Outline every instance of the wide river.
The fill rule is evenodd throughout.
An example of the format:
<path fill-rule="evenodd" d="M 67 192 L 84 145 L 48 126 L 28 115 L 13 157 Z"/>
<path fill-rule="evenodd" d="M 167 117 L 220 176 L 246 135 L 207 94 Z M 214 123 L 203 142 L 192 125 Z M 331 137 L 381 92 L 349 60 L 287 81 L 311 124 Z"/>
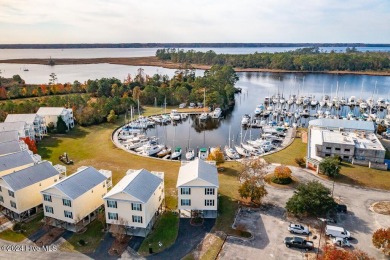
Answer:
<path fill-rule="evenodd" d="M 325 74 L 311 73 L 306 74 L 300 73 L 280 73 L 249 72 L 245 73 L 237 73 L 240 79 L 235 86 L 243 89 L 242 94 L 236 94 L 236 104 L 232 112 L 219 120 L 210 120 L 201 125 L 198 120 L 191 118 L 175 126 L 170 125 L 149 130 L 147 135 L 157 135 L 162 142 L 172 146 L 180 145 L 184 148 L 190 143 L 191 148 L 224 145 L 228 142 L 229 127 L 231 130 L 231 138 L 238 142 L 241 129 L 240 122 L 243 114 L 252 114 L 257 104 L 264 103 L 264 97 L 279 93 L 288 98 L 291 94 L 300 95 L 313 95 L 319 100 L 324 94 L 348 98 L 352 95 L 364 98 L 371 96 L 375 98 L 382 97 L 388 99 L 390 92 L 390 76 L 349 75 Z M 55 72 L 60 83 L 77 81 L 83 82 L 89 79 L 98 79 L 104 77 L 115 77 L 122 80 L 129 74 L 134 77 L 139 66 L 132 66 L 105 64 L 73 65 L 59 65 L 55 66 L 12 64 L 0 64 L 1 77 L 10 77 L 18 73 L 28 83 L 47 83 L 51 72 Z M 123 57 L 123 53 L 116 53 L 125 50 L 117 49 L 109 49 L 109 56 L 106 55 L 107 49 L 100 53 L 100 49 L 63 50 L 63 52 L 75 53 L 82 53 L 76 57 L 92 58 L 112 56 Z M 14 53 L 7 58 L 22 58 L 43 57 L 46 50 L 17 50 L 22 53 L 18 57 L 16 50 L 8 50 Z M 157 73 L 170 76 L 174 75 L 175 70 L 157 67 L 145 66 L 144 69 L 145 73 L 151 75 Z M 147 56 L 147 52 L 153 56 L 155 49 L 138 49 L 130 55 Z M 244 130 L 243 135 L 246 139 L 251 135 L 257 138 L 259 129 L 251 132 Z M 0 50 L 0 59 L 4 59 L 4 50 Z M 297 122 L 302 125 L 306 124 L 308 119 Z M 348 111 L 347 107 L 341 112 L 344 116 Z M 196 75 L 202 75 L 204 71 L 198 70 Z M 239 51 L 248 51 L 252 48 L 244 48 Z M 62 53 L 62 49 L 54 51 Z M 315 114 L 315 108 L 310 112 Z M 236 52 L 241 48 L 234 48 Z M 27 67 L 30 71 L 23 71 Z M 68 58 L 70 54 L 62 57 Z M 224 49 L 225 53 L 230 49 Z"/>

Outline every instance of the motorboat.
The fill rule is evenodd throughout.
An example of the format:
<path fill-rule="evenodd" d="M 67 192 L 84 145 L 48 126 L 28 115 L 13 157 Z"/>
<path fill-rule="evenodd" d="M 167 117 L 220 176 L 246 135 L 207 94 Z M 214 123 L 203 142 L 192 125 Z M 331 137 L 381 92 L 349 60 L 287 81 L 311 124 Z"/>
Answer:
<path fill-rule="evenodd" d="M 281 97 L 279 100 L 280 104 L 282 104 L 283 105 L 286 101 L 284 97 Z"/>
<path fill-rule="evenodd" d="M 142 153 L 143 155 L 152 156 L 156 154 L 161 151 L 164 147 L 164 145 L 160 145 L 155 142 L 152 142 L 144 146 L 143 147 L 143 151 Z"/>
<path fill-rule="evenodd" d="M 351 96 L 349 99 L 348 105 L 351 106 L 355 106 L 357 104 L 356 99 L 356 97 L 355 96 Z"/>
<path fill-rule="evenodd" d="M 170 114 L 171 121 L 172 120 L 177 121 L 181 120 L 181 117 L 177 110 L 172 110 Z"/>
<path fill-rule="evenodd" d="M 186 160 L 193 160 L 195 156 L 195 153 L 193 149 L 190 149 L 187 153 L 186 151 L 186 155 L 184 156 L 186 156 Z"/>
<path fill-rule="evenodd" d="M 359 109 L 366 110 L 368 108 L 368 104 L 365 102 L 361 102 L 359 106 L 361 108 Z"/>
<path fill-rule="evenodd" d="M 188 116 L 188 114 L 186 113 L 180 113 L 181 119 L 183 119 L 183 120 L 187 118 Z"/>
<path fill-rule="evenodd" d="M 313 106 L 317 106 L 318 105 L 318 101 L 317 100 L 313 98 L 310 103 L 312 107 Z"/>
<path fill-rule="evenodd" d="M 181 157 L 182 153 L 182 148 L 180 147 L 176 147 L 174 152 L 171 154 L 171 158 L 172 160 L 179 159 Z"/>
<path fill-rule="evenodd" d="M 249 124 L 250 122 L 250 116 L 247 114 L 246 114 L 242 117 L 241 124 L 241 125 L 245 126 Z"/>
<path fill-rule="evenodd" d="M 233 160 L 241 158 L 240 157 L 240 156 L 236 151 L 235 149 L 228 146 L 227 147 L 226 145 L 224 150 L 226 154 L 229 158 Z"/>
<path fill-rule="evenodd" d="M 208 154 L 208 149 L 206 148 L 200 148 L 198 154 L 199 159 L 203 160 L 207 160 L 209 153 Z"/>
<path fill-rule="evenodd" d="M 261 104 L 257 106 L 256 107 L 255 112 L 254 110 L 255 115 L 260 115 L 264 110 L 264 105 Z"/>
<path fill-rule="evenodd" d="M 208 114 L 204 112 L 200 114 L 198 118 L 200 119 L 198 120 L 207 120 L 208 116 Z"/>
<path fill-rule="evenodd" d="M 216 108 L 212 113 L 211 117 L 215 119 L 221 118 L 220 117 L 222 113 L 222 112 L 221 108 Z"/>
<path fill-rule="evenodd" d="M 164 148 L 159 152 L 158 151 L 157 156 L 161 158 L 167 156 L 169 154 L 171 154 L 171 148 L 166 147 Z"/>
<path fill-rule="evenodd" d="M 379 98 L 377 101 L 377 103 L 378 107 L 382 108 L 386 108 L 387 107 L 386 102 L 384 98 Z"/>
<path fill-rule="evenodd" d="M 249 157 L 251 155 L 250 152 L 239 146 L 235 146 L 235 148 L 238 154 L 239 154 L 244 157 Z"/>

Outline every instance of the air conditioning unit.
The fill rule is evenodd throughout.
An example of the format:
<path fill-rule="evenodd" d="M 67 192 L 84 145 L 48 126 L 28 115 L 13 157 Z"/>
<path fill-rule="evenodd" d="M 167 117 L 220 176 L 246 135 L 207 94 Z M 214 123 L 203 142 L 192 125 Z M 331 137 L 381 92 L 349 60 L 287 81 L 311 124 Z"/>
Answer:
<path fill-rule="evenodd" d="M 341 126 L 339 129 L 340 132 L 343 132 L 344 130 L 343 126 L 342 128 Z"/>

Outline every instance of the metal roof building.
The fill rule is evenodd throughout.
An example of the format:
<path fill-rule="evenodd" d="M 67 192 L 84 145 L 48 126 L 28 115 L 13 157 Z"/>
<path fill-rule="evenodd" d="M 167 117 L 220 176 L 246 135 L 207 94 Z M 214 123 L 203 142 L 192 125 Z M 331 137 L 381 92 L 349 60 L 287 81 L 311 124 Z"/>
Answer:
<path fill-rule="evenodd" d="M 8 114 L 4 122 L 8 123 L 9 122 L 25 122 L 31 125 L 37 120 L 37 117 L 40 117 L 36 114 Z"/>
<path fill-rule="evenodd" d="M 23 165 L 32 164 L 34 163 L 34 161 L 31 155 L 30 155 L 28 151 L 20 151 L 22 152 L 18 152 L 2 156 L 0 156 L 0 172 L 4 171 L 23 166 Z"/>
<path fill-rule="evenodd" d="M 374 124 L 373 122 L 365 121 L 347 120 L 335 119 L 321 118 L 323 119 L 319 119 L 311 120 L 309 122 L 309 128 L 312 127 L 317 127 L 327 129 L 339 129 L 341 128 L 347 130 L 356 130 L 374 132 L 375 130 Z"/>
<path fill-rule="evenodd" d="M 0 143 L 0 156 L 13 153 L 22 151 L 23 150 L 21 146 L 19 141 L 17 140 L 13 140 L 15 141 L 12 141 Z"/>
<path fill-rule="evenodd" d="M 18 140 L 19 140 L 19 135 L 17 130 L 12 130 L 10 131 L 0 131 L 0 143 L 5 142 L 13 141 Z"/>
<path fill-rule="evenodd" d="M 215 166 L 208 163 L 204 161 L 199 159 L 195 159 L 195 160 L 188 163 L 180 167 L 177 183 L 176 187 L 187 185 L 192 181 L 197 180 L 202 180 L 209 183 L 215 187 L 219 187 L 218 174 L 217 168 Z"/>

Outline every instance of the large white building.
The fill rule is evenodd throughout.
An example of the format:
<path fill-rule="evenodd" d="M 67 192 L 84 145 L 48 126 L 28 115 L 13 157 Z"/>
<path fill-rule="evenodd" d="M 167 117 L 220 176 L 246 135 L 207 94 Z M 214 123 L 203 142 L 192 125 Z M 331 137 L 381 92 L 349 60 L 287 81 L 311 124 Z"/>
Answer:
<path fill-rule="evenodd" d="M 17 221 L 21 221 L 27 219 L 41 210 L 42 199 L 40 191 L 55 183 L 61 179 L 66 174 L 62 171 L 59 171 L 60 168 L 53 167 L 50 162 L 45 161 L 40 163 L 32 165 L 26 168 L 18 170 L 0 177 L 0 204 L 3 213 Z"/>
<path fill-rule="evenodd" d="M 375 134 L 375 128 L 373 122 L 330 119 L 317 119 L 309 121 L 308 136 L 307 163 L 307 167 L 312 168 L 318 171 L 318 166 L 322 159 L 326 157 L 338 155 L 343 160 L 358 164 L 367 165 L 376 164 L 383 164 L 385 156 L 385 149 Z"/>
<path fill-rule="evenodd" d="M 176 187 L 178 192 L 178 207 L 181 217 L 195 217 L 197 216 L 205 218 L 217 218 L 218 202 L 218 194 L 219 182 L 217 169 L 214 162 L 209 162 L 197 159 L 190 162 L 183 162 L 180 168 Z"/>
<path fill-rule="evenodd" d="M 33 128 L 36 136 L 36 138 L 40 139 L 44 138 L 42 137 L 47 134 L 47 129 L 45 121 L 43 117 L 36 114 L 8 114 L 7 117 L 4 122 L 8 123 L 11 122 L 26 122 L 30 129 Z"/>
<path fill-rule="evenodd" d="M 127 234 L 137 236 L 146 237 L 152 228 L 158 215 L 162 212 L 164 197 L 164 173 L 160 172 L 150 172 L 144 169 L 139 170 L 129 170 L 124 178 L 121 179 L 104 197 L 105 205 L 106 223 L 112 227 L 115 225 L 120 225 L 124 226 Z"/>
<path fill-rule="evenodd" d="M 108 189 L 112 184 L 112 175 L 111 171 L 103 170 L 97 170 L 92 167 L 83 167 L 78 168 L 77 172 L 67 177 L 47 188 L 41 191 L 45 218 L 50 225 L 63 228 L 75 232 L 79 231 L 95 219 L 104 202 L 103 198 L 106 194 Z"/>
<path fill-rule="evenodd" d="M 72 109 L 68 109 L 61 107 L 40 107 L 38 111 L 37 110 L 37 114 L 45 119 L 46 126 L 47 126 L 51 123 L 53 123 L 55 128 L 57 125 L 58 117 L 60 116 L 68 127 L 68 130 L 74 127 L 74 120 L 73 111 Z"/>
<path fill-rule="evenodd" d="M 17 131 L 19 136 L 19 138 L 25 138 L 27 137 L 31 139 L 31 140 L 35 140 L 35 131 L 33 126 L 28 124 L 25 122 L 18 121 L 20 122 L 6 122 L 0 123 L 0 132 Z"/>

